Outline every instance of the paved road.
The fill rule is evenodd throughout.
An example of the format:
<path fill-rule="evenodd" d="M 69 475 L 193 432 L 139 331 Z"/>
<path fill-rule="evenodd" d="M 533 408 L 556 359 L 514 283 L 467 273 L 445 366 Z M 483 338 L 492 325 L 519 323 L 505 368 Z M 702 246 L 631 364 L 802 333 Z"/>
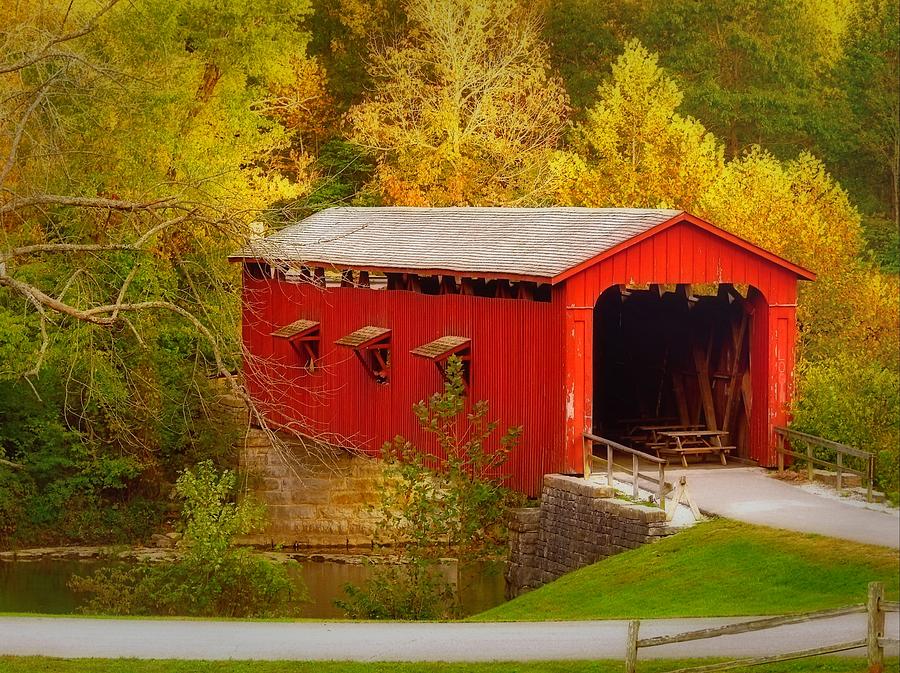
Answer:
<path fill-rule="evenodd" d="M 236 659 L 378 661 L 509 661 L 623 658 L 626 621 L 510 623 L 476 623 L 209 622 L 199 621 L 0 617 L 0 654 L 111 658 Z M 640 658 L 730 656 L 755 656 L 808 648 L 865 638 L 866 614 L 859 614 L 776 628 L 760 633 L 735 635 L 642 650 Z M 733 623 L 738 618 L 650 620 L 642 622 L 640 635 L 646 637 Z M 898 613 L 888 614 L 886 635 L 900 638 Z"/>
<path fill-rule="evenodd" d="M 871 544 L 900 548 L 900 514 L 867 509 L 834 499 L 812 494 L 792 485 L 767 476 L 765 469 L 753 467 L 704 468 L 699 466 L 686 469 L 667 470 L 667 481 L 673 481 L 681 474 L 686 474 L 690 494 L 701 509 L 722 516 L 747 522 L 803 532 L 809 532 Z"/>

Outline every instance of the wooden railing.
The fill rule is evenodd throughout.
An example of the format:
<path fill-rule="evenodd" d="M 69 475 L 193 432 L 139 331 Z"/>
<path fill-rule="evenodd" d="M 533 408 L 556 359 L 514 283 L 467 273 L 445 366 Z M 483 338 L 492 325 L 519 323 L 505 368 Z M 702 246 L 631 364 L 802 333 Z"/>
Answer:
<path fill-rule="evenodd" d="M 640 620 L 629 621 L 627 636 L 625 667 L 626 673 L 636 673 L 638 649 L 728 635 L 759 631 L 776 627 L 851 614 L 868 613 L 867 638 L 787 653 L 680 669 L 668 673 L 708 673 L 739 667 L 745 667 L 835 653 L 866 647 L 869 673 L 884 673 L 884 646 L 897 645 L 900 640 L 884 638 L 885 626 L 885 612 L 898 612 L 898 603 L 884 601 L 884 585 L 880 582 L 869 583 L 867 603 L 840 608 L 800 614 L 771 617 L 718 627 L 644 639 L 638 639 Z"/>
<path fill-rule="evenodd" d="M 836 472 L 836 488 L 841 491 L 843 474 L 847 473 L 860 476 L 867 488 L 867 501 L 872 502 L 876 458 L 875 454 L 819 437 L 785 427 L 776 427 L 776 450 L 778 454 L 778 472 L 784 472 L 784 455 L 791 456 L 805 460 L 809 478 L 812 482 L 814 465 L 819 465 L 833 468 Z M 836 463 L 823 460 L 814 456 L 813 447 L 819 447 L 836 451 Z M 864 470 L 858 470 L 844 464 L 844 455 L 863 459 L 866 466 Z M 796 452 L 785 447 L 785 440 L 793 440 L 804 443 L 806 447 L 806 453 Z"/>
<path fill-rule="evenodd" d="M 666 460 L 590 433 L 584 433 L 584 475 L 585 479 L 589 478 L 592 471 L 592 463 L 594 458 L 593 449 L 593 444 L 600 444 L 606 446 L 606 465 L 608 485 L 613 486 L 613 459 L 615 450 L 632 455 L 632 468 L 630 476 L 626 473 L 626 481 L 630 481 L 632 488 L 632 498 L 639 499 L 639 493 L 638 480 L 642 479 L 656 485 L 656 489 L 659 507 L 665 510 L 665 498 L 667 486 L 665 479 L 665 470 Z M 658 473 L 656 478 L 639 472 L 639 463 L 641 459 L 657 465 Z"/>

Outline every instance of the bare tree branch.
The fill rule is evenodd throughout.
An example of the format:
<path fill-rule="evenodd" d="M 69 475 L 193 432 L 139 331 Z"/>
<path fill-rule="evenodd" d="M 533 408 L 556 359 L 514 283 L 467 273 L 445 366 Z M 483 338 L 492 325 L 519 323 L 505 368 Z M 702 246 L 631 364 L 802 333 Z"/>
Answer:
<path fill-rule="evenodd" d="M 121 305 L 123 302 L 128 289 L 138 270 L 138 265 L 136 262 L 131 268 L 126 278 L 120 288 L 116 301 L 116 305 Z M 114 319 L 118 318 L 119 310 L 117 307 L 113 312 L 111 317 Z M 136 333 L 133 326 L 129 324 L 132 330 Z"/>
<path fill-rule="evenodd" d="M 32 196 L 16 198 L 0 206 L 0 215 L 27 207 L 41 205 L 55 205 L 114 210 L 131 212 L 141 210 L 149 210 L 172 207 L 178 199 L 175 195 L 147 202 L 140 202 L 94 197 L 79 197 L 49 194 L 37 194 Z"/>
<path fill-rule="evenodd" d="M 134 243 L 89 244 L 73 243 L 52 243 L 36 244 L 17 247 L 5 252 L 0 252 L 0 262 L 8 261 L 12 258 L 31 254 L 46 253 L 95 252 L 140 251 L 152 236 L 167 228 L 183 223 L 191 214 L 186 214 L 159 223 L 140 236 Z"/>
<path fill-rule="evenodd" d="M 35 93 L 33 100 L 23 114 L 18 123 L 11 143 L 8 157 L 0 173 L 0 186 L 4 183 L 10 171 L 14 165 L 18 150 L 19 145 L 23 136 L 27 123 L 34 112 L 43 100 L 45 95 L 51 84 L 56 80 L 55 76 L 47 79 Z"/>
<path fill-rule="evenodd" d="M 50 50 L 55 46 L 84 36 L 94 30 L 100 18 L 110 11 L 121 0 L 110 0 L 94 14 L 77 30 L 53 37 L 41 47 L 16 62 L 0 65 L 0 75 L 18 71 L 54 55 Z"/>
<path fill-rule="evenodd" d="M 38 312 L 40 319 L 40 326 L 41 342 L 36 359 L 31 369 L 24 374 L 27 379 L 38 374 L 45 358 L 49 343 L 49 338 L 46 325 L 47 321 L 46 312 L 42 304 L 33 296 L 29 296 L 28 299 Z"/>

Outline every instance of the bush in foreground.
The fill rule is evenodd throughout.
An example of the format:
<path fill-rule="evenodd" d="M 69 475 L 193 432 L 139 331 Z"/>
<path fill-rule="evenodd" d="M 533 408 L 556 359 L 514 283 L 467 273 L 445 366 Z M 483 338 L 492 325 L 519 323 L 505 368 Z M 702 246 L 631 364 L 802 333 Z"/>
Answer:
<path fill-rule="evenodd" d="M 274 564 L 232 544 L 234 537 L 252 530 L 262 521 L 262 509 L 246 501 L 237 503 L 232 500 L 236 477 L 229 471 L 218 474 L 210 461 L 204 461 L 191 470 L 185 470 L 176 483 L 176 493 L 183 501 L 182 515 L 183 535 L 178 544 L 179 557 L 172 562 L 144 563 L 133 566 L 104 568 L 87 577 L 75 577 L 69 582 L 72 590 L 91 596 L 82 611 L 95 614 L 183 615 L 234 617 L 263 617 L 296 616 L 305 592 L 294 584 L 284 566 Z"/>
<path fill-rule="evenodd" d="M 443 576 L 440 557 L 455 553 L 462 562 L 475 560 L 504 549 L 506 530 L 502 523 L 508 508 L 519 503 L 518 496 L 504 487 L 503 468 L 522 431 L 521 427 L 509 427 L 492 449 L 488 441 L 500 424 L 488 420 L 489 406 L 484 400 L 468 404 L 463 361 L 452 355 L 447 362 L 445 389 L 413 407 L 420 427 L 435 438 L 438 451 L 423 450 L 400 436 L 383 448 L 385 479 L 381 489 L 378 511 L 381 518 L 378 534 L 381 541 L 400 551 L 395 563 L 375 567 L 363 587 L 345 585 L 346 600 L 335 602 L 349 617 L 375 619 L 428 619 L 451 618 L 458 616 L 457 587 Z"/>

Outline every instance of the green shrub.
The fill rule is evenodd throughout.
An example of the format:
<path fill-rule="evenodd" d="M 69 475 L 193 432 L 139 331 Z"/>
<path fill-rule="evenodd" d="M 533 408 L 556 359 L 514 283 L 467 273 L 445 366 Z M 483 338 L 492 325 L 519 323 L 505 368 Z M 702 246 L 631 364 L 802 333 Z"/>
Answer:
<path fill-rule="evenodd" d="M 457 613 L 456 587 L 445 580 L 440 571 L 440 556 L 452 553 L 470 560 L 496 552 L 506 544 L 506 529 L 503 523 L 507 509 L 521 502 L 521 497 L 504 487 L 503 468 L 522 430 L 519 426 L 507 429 L 494 450 L 487 448 L 488 440 L 498 427 L 498 422 L 488 420 L 489 406 L 484 400 L 472 403 L 468 414 L 462 361 L 452 356 L 447 363 L 445 389 L 413 407 L 422 429 L 435 436 L 439 451 L 424 451 L 399 436 L 383 448 L 385 475 L 380 491 L 378 540 L 395 547 L 398 552 L 397 564 L 377 567 L 363 586 L 345 585 L 346 601 L 335 601 L 350 617 L 409 619 L 433 619 L 450 617 Z"/>
<path fill-rule="evenodd" d="M 489 407 L 486 401 L 473 402 L 467 414 L 461 360 L 452 356 L 447 363 L 445 389 L 413 407 L 421 428 L 436 437 L 438 452 L 430 452 L 417 447 L 400 436 L 385 445 L 382 452 L 387 474 L 380 491 L 380 516 L 379 537 L 385 542 L 425 550 L 438 544 L 444 548 L 472 556 L 494 551 L 505 544 L 505 528 L 500 524 L 508 507 L 521 499 L 504 486 L 503 468 L 522 431 L 521 427 L 508 428 L 493 451 L 486 446 L 499 424 L 488 420 Z"/>
<path fill-rule="evenodd" d="M 348 583 L 344 588 L 347 599 L 335 601 L 335 605 L 344 611 L 348 618 L 358 619 L 430 620 L 454 618 L 458 616 L 458 603 L 454 586 L 445 580 L 437 561 L 424 558 L 413 558 L 403 563 L 375 565 L 363 588 Z"/>
<path fill-rule="evenodd" d="M 33 485 L 17 471 L 7 467 L 0 466 L 0 549 L 6 541 L 14 537 L 26 515 L 24 504 L 29 497 Z"/>
<path fill-rule="evenodd" d="M 900 447 L 900 380 L 897 373 L 871 359 L 844 354 L 824 360 L 802 363 L 798 368 L 798 395 L 791 427 L 874 453 L 879 457 L 876 467 L 876 483 L 888 492 L 896 494 L 898 489 L 898 453 Z M 827 459 L 832 458 L 827 451 L 820 454 Z"/>
<path fill-rule="evenodd" d="M 185 470 L 176 483 L 176 494 L 183 500 L 182 519 L 183 534 L 177 546 L 178 558 L 172 562 L 142 563 L 135 566 L 104 568 L 87 577 L 74 577 L 69 584 L 73 590 L 90 596 L 82 611 L 100 614 L 145 614 L 251 617 L 291 616 L 298 614 L 300 601 L 305 598 L 305 591 L 291 580 L 284 566 L 272 563 L 244 549 L 231 546 L 235 536 L 249 532 L 262 521 L 263 510 L 246 500 L 236 504 L 232 499 L 236 479 L 231 471 L 218 473 L 210 461 L 204 461 L 191 470 Z"/>

